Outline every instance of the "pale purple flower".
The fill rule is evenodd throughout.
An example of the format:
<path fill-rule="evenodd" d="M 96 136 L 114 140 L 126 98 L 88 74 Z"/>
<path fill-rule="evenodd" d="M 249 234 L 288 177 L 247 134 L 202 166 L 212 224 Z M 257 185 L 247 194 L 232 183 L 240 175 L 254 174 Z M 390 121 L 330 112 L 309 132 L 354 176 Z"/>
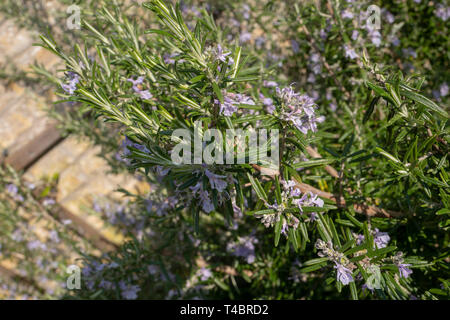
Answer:
<path fill-rule="evenodd" d="M 35 185 L 35 184 L 30 182 L 26 182 L 25 184 L 28 189 L 30 190 L 34 190 L 36 186 Z"/>
<path fill-rule="evenodd" d="M 228 243 L 227 247 L 227 251 L 231 253 L 232 255 L 245 258 L 248 264 L 250 264 L 254 262 L 256 258 L 255 255 L 255 244 L 258 243 L 258 239 L 252 235 L 251 236 L 239 237 L 237 242 Z"/>
<path fill-rule="evenodd" d="M 132 78 L 127 79 L 127 81 L 131 82 L 133 85 L 133 89 L 136 91 L 140 90 L 138 89 L 140 88 L 136 87 L 144 82 L 144 76 L 140 76 L 135 80 Z"/>
<path fill-rule="evenodd" d="M 86 284 L 86 286 L 88 289 L 89 290 L 93 290 L 95 285 L 95 281 L 91 280 L 88 280 Z"/>
<path fill-rule="evenodd" d="M 153 275 L 157 274 L 159 269 L 158 266 L 154 265 L 150 265 L 149 264 L 148 269 L 149 274 Z"/>
<path fill-rule="evenodd" d="M 400 45 L 400 39 L 396 36 L 394 35 L 388 38 L 389 40 L 392 44 L 392 45 L 396 47 Z"/>
<path fill-rule="evenodd" d="M 113 289 L 113 283 L 110 281 L 102 279 L 99 284 L 99 287 L 105 289 L 105 290 L 109 290 Z"/>
<path fill-rule="evenodd" d="M 230 52 L 225 53 L 221 45 L 219 43 L 215 51 L 215 56 L 216 60 L 222 61 L 222 62 L 226 63 L 226 57 L 230 55 L 232 53 Z"/>
<path fill-rule="evenodd" d="M 440 94 L 441 97 L 445 97 L 447 96 L 449 92 L 449 88 L 447 84 L 448 83 L 444 83 L 440 86 L 439 90 Z"/>
<path fill-rule="evenodd" d="M 310 58 L 311 62 L 316 63 L 320 62 L 321 58 L 321 55 L 318 53 L 313 53 Z"/>
<path fill-rule="evenodd" d="M 141 290 L 139 286 L 137 285 L 127 285 L 122 279 L 119 283 L 119 286 L 121 290 L 121 294 L 124 299 L 129 300 L 133 300 L 137 299 L 137 295 L 140 290 Z"/>
<path fill-rule="evenodd" d="M 232 206 L 234 215 L 236 216 L 234 217 L 241 218 L 243 214 L 241 208 L 235 203 L 233 203 Z"/>
<path fill-rule="evenodd" d="M 210 185 L 211 183 L 211 188 L 214 189 L 219 190 L 217 191 L 222 192 L 226 189 L 227 185 L 227 182 L 221 179 L 225 179 L 226 177 L 227 176 L 219 175 L 215 174 L 208 170 L 205 170 L 205 174 L 209 179 Z"/>
<path fill-rule="evenodd" d="M 204 268 L 199 269 L 199 272 L 198 270 L 200 277 L 201 281 L 205 281 L 209 279 L 212 275 L 212 273 L 210 269 L 206 268 L 202 267 Z"/>
<path fill-rule="evenodd" d="M 317 197 L 319 196 L 310 192 L 310 203 L 318 207 L 323 207 L 324 203 L 324 202 L 321 198 Z"/>
<path fill-rule="evenodd" d="M 60 241 L 60 239 L 58 235 L 58 232 L 54 230 L 52 230 L 49 234 L 49 236 L 50 240 L 56 243 L 59 243 Z"/>
<path fill-rule="evenodd" d="M 234 100 L 227 96 L 224 97 L 224 101 L 223 103 L 219 103 L 220 105 L 220 113 L 224 115 L 225 116 L 232 116 L 236 111 L 237 113 L 238 108 Z"/>
<path fill-rule="evenodd" d="M 310 221 L 315 221 L 319 220 L 318 213 L 314 212 L 313 211 L 310 215 Z"/>
<path fill-rule="evenodd" d="M 315 75 L 319 75 L 320 74 L 322 70 L 321 61 L 321 57 L 319 53 L 313 53 L 310 57 L 309 67 Z M 313 83 L 315 82 L 315 77 L 310 78 L 312 79 L 308 78 L 309 83 L 310 82 Z"/>
<path fill-rule="evenodd" d="M 24 240 L 24 236 L 21 230 L 20 229 L 16 229 L 11 235 L 11 239 L 16 242 L 20 242 Z"/>
<path fill-rule="evenodd" d="M 272 114 L 275 109 L 275 106 L 273 104 L 273 100 L 270 98 L 265 97 L 261 92 L 259 96 L 263 104 L 266 108 L 267 112 Z"/>
<path fill-rule="evenodd" d="M 262 36 L 260 36 L 255 39 L 255 45 L 258 49 L 262 48 L 264 44 L 266 41 L 266 39 Z"/>
<path fill-rule="evenodd" d="M 69 72 L 68 71 L 67 76 L 68 83 L 64 84 L 61 84 L 62 89 L 67 93 L 71 95 L 73 95 L 75 90 L 76 90 L 76 86 L 79 82 L 79 75 L 73 72 Z"/>
<path fill-rule="evenodd" d="M 263 86 L 266 87 L 277 87 L 278 85 L 278 83 L 274 81 L 270 81 L 264 80 L 263 82 Z"/>
<path fill-rule="evenodd" d="M 345 57 L 352 59 L 352 60 L 358 58 L 358 55 L 353 48 L 352 48 L 346 44 L 344 46 L 345 53 Z"/>
<path fill-rule="evenodd" d="M 131 154 L 129 147 L 132 147 L 138 150 L 143 152 L 148 153 L 150 152 L 147 147 L 137 143 L 135 143 L 130 139 L 126 136 L 125 135 L 125 139 L 122 141 L 121 148 L 121 154 L 119 151 L 119 153 L 116 157 L 117 160 L 125 162 L 127 164 L 129 164 L 129 159 L 126 158 Z"/>
<path fill-rule="evenodd" d="M 173 64 L 175 63 L 175 59 L 173 59 L 173 58 L 179 55 L 177 53 L 173 53 L 171 54 L 164 54 L 163 59 L 164 59 L 164 63 L 169 64 Z"/>
<path fill-rule="evenodd" d="M 412 270 L 407 267 L 412 266 L 409 264 L 400 263 L 398 264 L 397 265 L 398 269 L 401 277 L 405 278 L 405 279 L 409 277 L 410 274 L 412 274 Z"/>
<path fill-rule="evenodd" d="M 132 87 L 135 92 L 135 93 L 139 94 L 142 99 L 150 99 L 153 97 L 151 93 L 147 90 L 143 90 L 138 86 L 144 83 L 144 78 L 143 76 L 139 76 L 135 81 L 133 78 L 126 79 L 134 85 Z"/>
<path fill-rule="evenodd" d="M 28 242 L 27 247 L 30 250 L 35 250 L 37 249 L 46 250 L 47 246 L 45 244 L 38 240 L 35 240 Z"/>
<path fill-rule="evenodd" d="M 154 96 L 147 90 L 142 90 L 144 91 L 140 91 L 139 94 L 141 98 L 145 100 L 147 99 L 147 100 L 152 98 Z"/>
<path fill-rule="evenodd" d="M 302 207 L 323 207 L 324 201 L 317 196 L 317 195 L 310 192 L 309 193 L 305 193 L 302 197 L 298 199 L 295 199 L 291 202 L 294 204 L 298 207 L 301 213 L 303 213 L 303 211 Z"/>
<path fill-rule="evenodd" d="M 56 201 L 54 199 L 46 197 L 42 202 L 43 205 L 47 207 L 52 206 L 56 204 Z"/>
<path fill-rule="evenodd" d="M 295 40 L 291 40 L 291 43 L 292 49 L 294 53 L 298 53 L 299 51 L 299 45 L 297 41 Z"/>
<path fill-rule="evenodd" d="M 445 6 L 439 3 L 439 4 L 436 5 L 436 8 L 434 12 L 436 16 L 444 21 L 447 21 L 450 16 L 450 8 L 449 6 Z"/>
<path fill-rule="evenodd" d="M 313 99 L 307 95 L 295 93 L 291 87 L 286 87 L 282 89 L 277 87 L 276 91 L 279 98 L 283 100 L 285 107 L 281 115 L 281 119 L 292 122 L 295 127 L 305 135 L 309 131 L 317 132 L 317 123 L 324 121 L 324 117 L 315 117 L 315 109 L 316 105 Z"/>
<path fill-rule="evenodd" d="M 307 81 L 309 83 L 313 83 L 313 85 L 316 81 L 316 76 L 312 73 L 311 72 L 308 76 Z"/>
<path fill-rule="evenodd" d="M 356 237 L 356 244 L 359 245 L 363 243 L 365 239 L 364 235 L 360 234 L 357 234 Z"/>
<path fill-rule="evenodd" d="M 414 58 L 417 58 L 417 54 L 415 50 L 410 47 L 402 49 L 403 54 L 406 56 L 410 56 Z"/>
<path fill-rule="evenodd" d="M 156 168 L 156 173 L 157 175 L 162 177 L 167 175 L 170 170 L 170 168 L 164 168 L 163 166 L 157 165 Z"/>
<path fill-rule="evenodd" d="M 11 194 L 12 195 L 16 195 L 18 192 L 18 187 L 16 185 L 12 184 L 8 184 L 7 186 L 6 184 L 6 188 L 7 192 Z"/>
<path fill-rule="evenodd" d="M 373 293 L 375 289 L 374 288 L 370 288 L 367 284 L 363 284 L 362 287 L 363 292 L 366 292 L 364 291 L 369 290 Z"/>
<path fill-rule="evenodd" d="M 370 29 L 369 32 L 368 36 L 371 38 L 371 42 L 377 47 L 379 47 L 381 43 L 381 35 L 379 31 L 372 29 Z"/>
<path fill-rule="evenodd" d="M 202 209 L 207 213 L 209 213 L 213 211 L 215 207 L 209 195 L 208 191 L 204 190 L 201 190 L 199 193 L 200 200 L 202 205 Z"/>
<path fill-rule="evenodd" d="M 390 236 L 385 232 L 381 232 L 377 229 L 375 229 L 374 240 L 375 245 L 378 249 L 385 248 L 388 244 L 390 240 Z"/>
<path fill-rule="evenodd" d="M 238 106 L 241 104 L 251 105 L 255 105 L 255 103 L 252 99 L 251 97 L 241 94 L 229 93 L 225 93 L 224 96 L 224 101 L 222 104 L 220 101 L 216 100 L 215 101 L 216 104 L 219 104 L 220 108 L 219 112 L 225 116 L 232 116 L 238 110 Z"/>
<path fill-rule="evenodd" d="M 348 9 L 347 9 L 343 11 L 342 11 L 341 15 L 343 19 L 353 19 L 354 16 L 352 12 Z"/>
<path fill-rule="evenodd" d="M 287 232 L 289 227 L 286 221 L 284 221 L 282 225 L 281 234 L 286 235 L 287 235 Z"/>
<path fill-rule="evenodd" d="M 243 18 L 246 20 L 249 20 L 250 18 L 250 14 L 251 10 L 249 6 L 250 5 L 244 4 L 243 5 L 242 10 L 243 14 Z"/>
<path fill-rule="evenodd" d="M 386 21 L 390 24 L 394 23 L 395 19 L 394 15 L 388 11 L 386 11 L 385 14 Z"/>
<path fill-rule="evenodd" d="M 333 267 L 336 269 L 337 269 L 337 281 L 341 282 L 344 285 L 348 285 L 349 283 L 354 281 L 353 279 L 351 270 L 347 268 L 340 264 L 336 263 L 337 264 Z"/>
<path fill-rule="evenodd" d="M 287 181 L 283 180 L 281 183 L 283 187 L 283 189 L 287 194 L 290 197 L 296 197 L 300 196 L 301 192 L 300 191 L 296 186 L 297 185 L 295 181 L 291 180 Z"/>
<path fill-rule="evenodd" d="M 250 41 L 252 37 L 251 33 L 247 32 L 242 32 L 240 35 L 240 42 L 243 43 Z"/>
<path fill-rule="evenodd" d="M 24 197 L 21 195 L 20 195 L 18 191 L 19 191 L 18 187 L 14 184 L 9 184 L 7 185 L 6 186 L 6 191 L 11 195 L 14 200 L 19 201 L 19 202 L 24 201 Z"/>

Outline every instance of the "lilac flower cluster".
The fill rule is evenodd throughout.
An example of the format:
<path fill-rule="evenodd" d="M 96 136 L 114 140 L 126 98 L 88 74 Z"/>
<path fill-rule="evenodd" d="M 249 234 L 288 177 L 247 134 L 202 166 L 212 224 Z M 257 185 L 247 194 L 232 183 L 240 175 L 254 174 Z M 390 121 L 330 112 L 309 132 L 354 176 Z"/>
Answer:
<path fill-rule="evenodd" d="M 337 281 L 341 282 L 343 285 L 347 285 L 355 280 L 352 275 L 352 270 L 356 268 L 344 255 L 344 254 L 338 251 L 333 248 L 333 244 L 330 242 L 327 243 L 320 239 L 318 239 L 315 245 L 316 249 L 321 251 L 317 254 L 321 257 L 326 257 L 335 263 L 335 267 L 337 274 Z"/>
<path fill-rule="evenodd" d="M 379 249 L 387 247 L 388 244 L 390 240 L 390 238 L 389 234 L 385 232 L 380 232 L 376 227 L 374 230 L 374 242 L 375 246 Z"/>
<path fill-rule="evenodd" d="M 11 197 L 16 201 L 22 202 L 23 200 L 24 202 L 24 198 L 19 192 L 19 191 L 18 187 L 14 184 L 11 183 L 11 184 L 6 185 L 6 190 Z"/>
<path fill-rule="evenodd" d="M 376 228 L 370 232 L 373 235 L 374 239 L 374 245 L 377 249 L 386 248 L 390 240 L 390 237 L 388 233 L 379 231 L 380 230 Z M 360 234 L 355 234 L 356 242 L 357 246 L 363 243 L 365 239 L 364 235 Z"/>
<path fill-rule="evenodd" d="M 134 285 L 126 284 L 122 279 L 119 283 L 119 289 L 120 287 L 122 297 L 127 300 L 133 300 L 137 299 L 138 295 L 138 292 L 141 290 L 139 286 L 138 285 Z"/>
<path fill-rule="evenodd" d="M 115 156 L 116 160 L 123 162 L 127 165 L 129 165 L 131 161 L 127 158 L 131 153 L 129 147 L 132 147 L 137 149 L 146 153 L 150 152 L 147 147 L 137 143 L 135 143 L 130 139 L 126 136 L 122 143 L 120 147 L 121 150 Z"/>
<path fill-rule="evenodd" d="M 207 280 L 213 275 L 210 269 L 203 267 L 199 269 L 198 269 L 197 273 L 200 278 L 201 281 L 205 281 Z"/>
<path fill-rule="evenodd" d="M 227 251 L 233 255 L 239 257 L 245 258 L 248 264 L 252 264 L 255 260 L 256 256 L 255 255 L 255 246 L 258 242 L 258 239 L 252 235 L 249 236 L 239 237 L 236 242 L 232 242 L 227 244 Z"/>
<path fill-rule="evenodd" d="M 225 116 L 232 116 L 238 110 L 238 106 L 241 104 L 251 105 L 255 105 L 255 103 L 252 99 L 252 98 L 243 94 L 227 93 L 225 93 L 224 95 L 223 93 L 224 101 L 222 104 L 219 100 L 215 100 L 215 104 L 219 104 L 220 108 L 220 113 Z"/>
<path fill-rule="evenodd" d="M 61 84 L 62 89 L 67 93 L 71 95 L 73 95 L 76 89 L 76 87 L 79 82 L 79 75 L 73 72 L 69 72 L 68 71 L 67 76 L 68 83 L 65 83 Z"/>
<path fill-rule="evenodd" d="M 176 60 L 174 59 L 179 56 L 179 53 L 173 53 L 169 54 L 164 54 L 163 59 L 165 64 L 171 65 L 175 64 Z M 179 59 L 178 61 L 179 63 L 184 62 L 184 59 Z"/>
<path fill-rule="evenodd" d="M 321 57 L 320 53 L 312 53 L 309 59 L 308 66 L 309 69 L 312 73 L 309 74 L 307 81 L 311 83 L 314 83 L 316 79 L 316 76 L 320 75 L 322 71 Z"/>
<path fill-rule="evenodd" d="M 294 126 L 304 134 L 308 134 L 308 131 L 317 132 L 317 124 L 322 122 L 326 119 L 323 117 L 316 117 L 315 110 L 316 105 L 311 97 L 305 94 L 301 95 L 293 91 L 292 87 L 286 87 L 281 90 L 278 86 L 276 89 L 277 96 L 283 101 L 284 108 L 280 116 L 282 120 L 292 122 Z"/>
<path fill-rule="evenodd" d="M 200 201 L 203 211 L 209 213 L 214 210 L 214 205 L 208 191 L 203 188 L 203 184 L 200 180 L 195 186 L 189 187 L 193 192 L 194 197 L 197 197 Z M 220 193 L 224 192 L 227 187 L 228 183 L 224 179 L 228 178 L 223 175 L 214 174 L 214 173 L 207 169 L 205 169 L 204 174 L 209 180 L 211 188 L 216 190 Z"/>
<path fill-rule="evenodd" d="M 267 227 L 273 227 L 281 219 L 283 219 L 281 232 L 286 236 L 290 227 L 297 230 L 300 220 L 291 213 L 285 213 L 285 209 L 294 205 L 298 207 L 301 215 L 303 212 L 303 207 L 323 207 L 324 203 L 318 196 L 310 192 L 302 195 L 301 192 L 296 185 L 296 181 L 290 180 L 288 181 L 281 181 L 282 188 L 281 199 L 282 200 L 280 204 L 276 202 L 273 204 L 266 203 L 267 208 L 275 210 L 277 212 L 267 214 L 257 215 L 256 218 L 261 218 L 261 222 Z M 317 219 L 317 213 L 312 212 L 310 220 L 313 221 Z"/>
<path fill-rule="evenodd" d="M 131 284 L 124 281 L 125 280 L 120 280 L 118 284 L 115 284 L 114 282 L 107 280 L 108 271 L 112 269 L 116 269 L 120 266 L 114 261 L 108 264 L 95 261 L 91 261 L 85 265 L 82 269 L 83 280 L 85 281 L 86 288 L 90 290 L 96 290 L 99 288 L 106 290 L 114 291 L 119 290 L 123 299 L 130 300 L 136 300 L 141 289 L 138 285 Z"/>
<path fill-rule="evenodd" d="M 168 210 L 172 209 L 176 207 L 178 203 L 178 198 L 174 196 L 170 196 L 161 201 L 147 200 L 146 202 L 146 206 L 147 212 L 152 213 L 150 212 L 155 212 L 157 216 L 161 217 L 167 215 L 168 211 Z"/>
<path fill-rule="evenodd" d="M 273 114 L 275 107 L 273 103 L 273 99 L 266 97 L 265 97 L 261 92 L 259 96 L 263 104 L 266 108 L 266 111 L 271 114 Z"/>
<path fill-rule="evenodd" d="M 214 56 L 215 60 L 220 61 L 224 63 L 227 63 L 227 58 L 228 57 L 228 62 L 229 65 L 234 64 L 234 61 L 232 57 L 229 57 L 228 56 L 231 54 L 231 52 L 225 52 L 225 51 L 220 44 L 218 44 L 214 51 Z"/>
<path fill-rule="evenodd" d="M 402 252 L 398 252 L 392 259 L 392 260 L 397 267 L 399 271 L 400 277 L 407 279 L 412 273 L 412 271 L 409 267 L 412 265 L 404 263 L 403 253 Z"/>
<path fill-rule="evenodd" d="M 197 197 L 200 201 L 200 203 L 204 212 L 209 213 L 213 211 L 214 209 L 214 205 L 208 191 L 203 189 L 203 185 L 200 181 L 194 186 L 189 188 L 193 191 L 194 198 L 195 197 Z"/>
<path fill-rule="evenodd" d="M 397 263 L 398 270 L 399 268 L 400 277 L 407 278 L 408 278 L 411 273 L 412 275 L 412 270 L 407 267 L 411 266 L 411 264 L 410 264 L 399 263 L 398 265 Z"/>
<path fill-rule="evenodd" d="M 352 47 L 346 44 L 345 44 L 343 48 L 344 48 L 344 53 L 346 58 L 348 58 L 352 60 L 357 58 L 359 57 L 358 55 Z"/>
<path fill-rule="evenodd" d="M 440 3 L 436 5 L 436 8 L 434 12 L 436 16 L 437 17 L 444 21 L 447 21 L 450 16 L 450 6 L 446 6 Z"/>
<path fill-rule="evenodd" d="M 142 90 L 139 85 L 143 84 L 144 80 L 144 78 L 143 76 L 139 76 L 135 81 L 133 78 L 126 79 L 134 85 L 132 87 L 136 94 L 137 93 L 142 99 L 146 100 L 150 99 L 153 97 L 149 90 Z"/>
<path fill-rule="evenodd" d="M 130 205 L 125 201 L 124 203 L 120 203 L 106 199 L 96 199 L 93 206 L 93 210 L 103 215 L 110 224 L 120 228 L 124 235 L 131 234 L 135 235 L 138 239 L 142 239 L 143 237 L 151 235 L 152 231 L 148 226 L 148 216 L 141 214 L 136 205 Z M 160 202 L 152 201 L 148 200 L 145 204 L 145 208 L 156 211 L 156 215 L 164 215 L 172 202 L 171 196 L 170 198 L 165 198 Z"/>
<path fill-rule="evenodd" d="M 441 84 L 438 90 L 433 90 L 433 96 L 436 100 L 441 101 L 442 101 L 442 98 L 445 98 L 449 93 L 449 87 L 447 83 L 445 82 L 446 83 Z"/>

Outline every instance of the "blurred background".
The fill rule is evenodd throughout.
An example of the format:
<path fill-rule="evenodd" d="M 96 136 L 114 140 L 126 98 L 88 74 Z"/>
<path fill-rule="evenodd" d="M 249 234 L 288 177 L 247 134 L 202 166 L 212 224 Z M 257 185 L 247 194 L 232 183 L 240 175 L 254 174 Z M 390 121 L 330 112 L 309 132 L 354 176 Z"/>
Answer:
<path fill-rule="evenodd" d="M 77 37 L 77 30 L 68 30 L 67 21 L 75 11 L 67 11 L 70 6 L 78 2 L 59 0 L 28 0 L 18 1 L 0 0 L 0 9 L 0 299 L 22 299 L 55 297 L 62 294 L 66 279 L 65 268 L 77 261 L 81 252 L 98 255 L 114 248 L 123 241 L 123 235 L 112 227 L 105 224 L 105 219 L 92 210 L 95 200 L 105 197 L 121 199 L 121 195 L 114 191 L 120 187 L 142 193 L 149 187 L 127 171 L 113 172 L 106 159 L 101 157 L 102 149 L 91 140 L 80 135 L 70 135 L 73 130 L 81 132 L 82 128 L 69 128 L 62 125 L 67 110 L 74 107 L 69 104 L 52 104 L 58 99 L 54 92 L 59 80 L 52 78 L 62 66 L 55 55 L 34 44 L 40 41 L 39 34 L 50 34 L 67 48 Z M 83 1 L 84 14 L 93 15 L 97 7 L 102 5 L 102 1 Z M 139 2 L 127 1 L 120 5 L 134 8 Z M 105 138 L 101 131 L 94 128 L 90 134 Z"/>

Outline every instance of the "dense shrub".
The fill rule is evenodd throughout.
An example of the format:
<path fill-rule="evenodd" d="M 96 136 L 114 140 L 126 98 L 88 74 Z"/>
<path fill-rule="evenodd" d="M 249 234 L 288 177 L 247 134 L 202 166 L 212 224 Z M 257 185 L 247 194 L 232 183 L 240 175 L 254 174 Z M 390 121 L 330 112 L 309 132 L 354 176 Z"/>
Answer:
<path fill-rule="evenodd" d="M 69 298 L 148 298 L 385 299 L 432 299 L 448 297 L 448 246 L 449 184 L 447 88 L 448 54 L 446 50 L 448 8 L 439 3 L 420 1 L 382 2 L 380 30 L 375 26 L 366 5 L 356 1 L 279 2 L 275 1 L 211 3 L 202 8 L 153 0 L 143 5 L 155 20 L 142 22 L 138 17 L 130 17 L 110 4 L 97 12 L 95 23 L 84 22 L 83 40 L 69 52 L 62 50 L 51 38 L 42 36 L 42 45 L 60 57 L 67 67 L 59 89 L 62 100 L 72 102 L 72 108 L 62 119 L 63 125 L 88 136 L 109 149 L 108 155 L 114 168 L 126 167 L 153 185 L 149 196 L 127 194 L 129 201 L 123 205 L 101 200 L 94 208 L 131 239 L 118 250 L 99 257 L 87 256 L 84 263 L 82 290 L 67 292 Z M 201 135 L 208 129 L 278 129 L 280 140 L 280 171 L 267 171 L 264 164 L 175 164 L 170 153 L 176 145 L 171 134 L 180 127 Z M 106 134 L 94 136 L 91 124 L 98 124 Z M 122 132 L 123 140 L 118 140 L 116 132 Z"/>

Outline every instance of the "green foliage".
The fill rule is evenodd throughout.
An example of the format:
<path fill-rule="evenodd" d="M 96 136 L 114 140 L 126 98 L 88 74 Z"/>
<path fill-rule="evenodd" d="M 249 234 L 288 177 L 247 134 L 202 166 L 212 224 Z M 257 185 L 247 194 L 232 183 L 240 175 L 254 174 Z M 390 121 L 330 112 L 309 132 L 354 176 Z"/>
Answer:
<path fill-rule="evenodd" d="M 73 94 L 60 90 L 61 101 L 74 103 L 67 125 L 117 152 L 119 131 L 127 137 L 114 166 L 119 164 L 144 175 L 154 188 L 148 197 L 130 194 L 126 210 L 101 211 L 107 216 L 125 216 L 118 225 L 131 240 L 116 252 L 98 258 L 86 256 L 82 291 L 67 295 L 76 298 L 186 298 L 349 299 L 448 299 L 449 158 L 448 114 L 443 94 L 436 102 L 426 96 L 448 77 L 445 58 L 446 26 L 427 5 L 383 3 L 383 8 L 395 14 L 396 21 L 381 29 L 382 46 L 368 40 L 370 31 L 343 17 L 342 11 L 349 9 L 357 16 L 366 10 L 359 2 L 352 6 L 335 1 L 296 4 L 289 11 L 290 2 L 262 1 L 244 8 L 241 1 L 211 5 L 210 10 L 192 10 L 154 0 L 142 5 L 158 19 L 159 25 L 145 26 L 114 6 L 104 6 L 97 12 L 99 24 L 84 20 L 83 40 L 67 53 L 49 37 L 42 36 L 42 45 L 60 57 L 66 66 L 65 85 L 75 77 L 79 79 Z M 170 136 L 178 128 L 201 133 L 210 128 L 238 130 L 252 128 L 278 129 L 280 133 L 280 169 L 278 174 L 263 176 L 264 164 L 207 165 L 178 165 L 172 162 L 169 151 L 177 144 Z M 325 115 L 325 122 L 317 121 L 318 130 L 306 130 L 286 115 L 294 103 L 287 95 L 294 94 L 291 84 L 316 98 L 315 118 Z M 243 32 L 229 21 L 237 21 L 244 30 L 266 35 L 264 41 L 243 41 Z M 98 125 L 106 134 L 104 140 L 82 129 L 88 123 Z M 390 40 L 399 37 L 404 50 L 417 43 L 424 44 L 413 54 L 406 54 Z M 441 30 L 434 36 L 424 35 L 421 25 L 411 24 L 410 19 L 417 19 L 433 30 Z M 228 99 L 236 99 L 234 112 L 225 113 L 222 108 Z M 404 59 L 426 77 L 415 75 L 400 62 Z M 268 85 L 267 81 L 277 81 L 277 90 Z M 133 83 L 139 76 L 144 77 L 135 89 Z M 355 49 L 356 59 L 349 56 L 348 49 Z"/>

